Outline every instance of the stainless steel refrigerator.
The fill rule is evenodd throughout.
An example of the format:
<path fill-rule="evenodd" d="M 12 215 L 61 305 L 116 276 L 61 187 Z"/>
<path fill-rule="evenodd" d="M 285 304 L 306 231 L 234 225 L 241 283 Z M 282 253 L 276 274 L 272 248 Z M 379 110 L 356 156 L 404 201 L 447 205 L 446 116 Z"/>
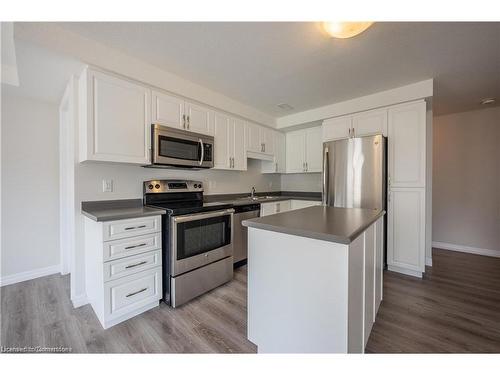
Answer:
<path fill-rule="evenodd" d="M 386 138 L 381 135 L 377 135 L 327 142 L 323 143 L 323 204 L 336 207 L 379 209 L 386 209 Z"/>

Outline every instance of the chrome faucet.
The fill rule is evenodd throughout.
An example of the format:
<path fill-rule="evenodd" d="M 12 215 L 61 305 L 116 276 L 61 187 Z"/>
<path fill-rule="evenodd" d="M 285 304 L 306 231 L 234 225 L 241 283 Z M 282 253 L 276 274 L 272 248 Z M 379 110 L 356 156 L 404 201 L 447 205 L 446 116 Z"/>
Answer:
<path fill-rule="evenodd" d="M 251 197 L 253 200 L 256 192 L 256 191 L 255 187 L 252 187 L 251 192 Z"/>

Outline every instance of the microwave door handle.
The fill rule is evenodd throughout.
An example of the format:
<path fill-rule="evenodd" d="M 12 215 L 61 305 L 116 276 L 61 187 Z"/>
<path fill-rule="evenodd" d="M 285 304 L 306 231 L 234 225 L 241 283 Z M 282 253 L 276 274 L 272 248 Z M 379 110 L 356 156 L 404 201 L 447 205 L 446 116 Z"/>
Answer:
<path fill-rule="evenodd" d="M 201 148 L 201 152 L 199 164 L 201 166 L 204 160 L 204 145 L 202 139 L 199 139 L 199 141 Z"/>

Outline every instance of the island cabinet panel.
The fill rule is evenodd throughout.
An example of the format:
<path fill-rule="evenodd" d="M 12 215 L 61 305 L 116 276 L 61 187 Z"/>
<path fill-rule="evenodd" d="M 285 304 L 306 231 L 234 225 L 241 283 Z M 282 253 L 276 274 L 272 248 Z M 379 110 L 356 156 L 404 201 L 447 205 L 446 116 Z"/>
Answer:
<path fill-rule="evenodd" d="M 383 262 L 376 262 L 383 249 L 377 249 L 381 241 L 377 242 L 377 222 L 370 225 L 356 238 L 347 244 L 311 238 L 252 227 L 248 227 L 248 339 L 256 344 L 259 353 L 363 353 L 373 325 L 375 314 L 376 299 L 382 296 L 375 291 L 381 282 Z"/>
<path fill-rule="evenodd" d="M 375 262 L 374 266 L 375 270 L 375 282 L 374 286 L 375 292 L 375 308 L 374 312 L 373 321 L 375 321 L 375 317 L 377 313 L 381 303 L 383 296 L 383 279 L 384 257 L 384 216 L 376 222 L 375 227 Z"/>
<path fill-rule="evenodd" d="M 364 341 L 363 348 L 367 344 L 374 321 L 375 299 L 375 245 L 375 225 L 373 225 L 365 231 L 364 238 L 365 269 L 364 274 L 365 291 L 364 295 L 365 299 L 364 313 Z"/>
<path fill-rule="evenodd" d="M 349 295 L 348 302 L 348 353 L 364 353 L 364 310 L 365 304 L 364 289 L 364 234 L 362 234 L 349 245 L 348 252 L 348 267 L 349 271 L 348 282 L 348 291 Z"/>

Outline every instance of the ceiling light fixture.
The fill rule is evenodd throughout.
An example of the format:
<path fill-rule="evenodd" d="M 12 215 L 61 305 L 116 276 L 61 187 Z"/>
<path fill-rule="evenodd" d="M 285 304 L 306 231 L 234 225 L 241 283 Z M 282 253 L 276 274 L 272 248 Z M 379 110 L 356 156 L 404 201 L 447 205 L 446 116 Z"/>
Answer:
<path fill-rule="evenodd" d="M 495 103 L 496 99 L 494 98 L 485 98 L 480 101 L 481 106 L 482 105 L 486 105 Z"/>
<path fill-rule="evenodd" d="M 344 39 L 353 37 L 361 33 L 370 27 L 374 22 L 323 22 L 322 25 L 324 31 L 328 33 L 331 37 Z"/>

